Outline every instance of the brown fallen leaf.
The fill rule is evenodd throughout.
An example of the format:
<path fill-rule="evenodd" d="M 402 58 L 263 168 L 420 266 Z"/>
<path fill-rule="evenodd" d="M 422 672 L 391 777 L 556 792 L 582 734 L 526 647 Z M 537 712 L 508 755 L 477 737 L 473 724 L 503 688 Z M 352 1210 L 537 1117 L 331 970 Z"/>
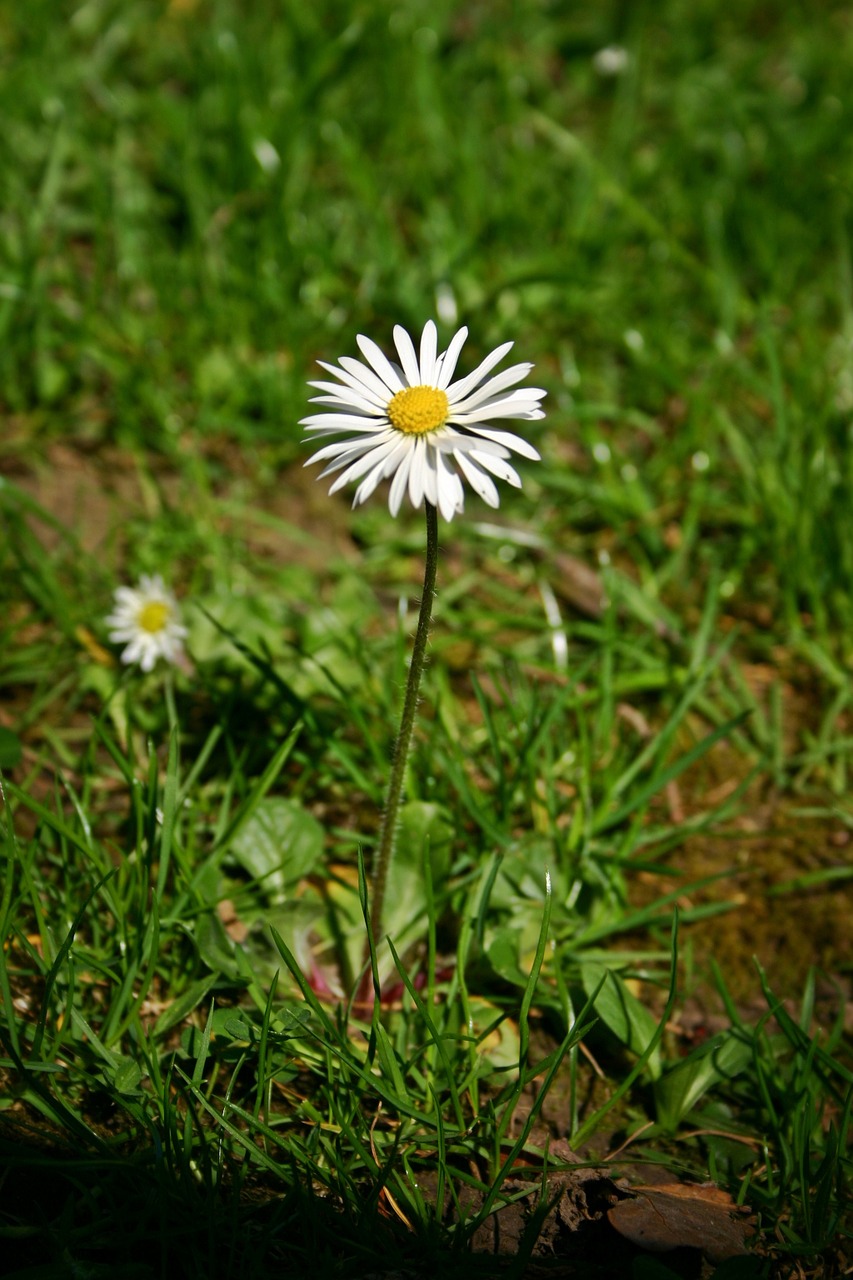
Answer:
<path fill-rule="evenodd" d="M 568 553 L 558 552 L 553 555 L 553 564 L 556 571 L 552 585 L 557 594 L 581 613 L 597 619 L 602 615 L 606 602 L 606 596 L 601 575 L 583 560 Z"/>
<path fill-rule="evenodd" d="M 716 1263 L 749 1253 L 745 1242 L 752 1229 L 752 1219 L 737 1208 L 728 1193 L 710 1184 L 676 1184 L 651 1187 L 635 1187 L 633 1198 L 621 1201 L 608 1210 L 608 1219 L 615 1230 L 633 1243 L 654 1252 L 664 1252 L 680 1247 L 701 1249 L 710 1261 Z"/>
<path fill-rule="evenodd" d="M 229 899 L 222 899 L 217 905 L 217 912 L 228 936 L 238 945 L 244 942 L 249 932 L 248 926 L 239 918 L 233 901 Z"/>

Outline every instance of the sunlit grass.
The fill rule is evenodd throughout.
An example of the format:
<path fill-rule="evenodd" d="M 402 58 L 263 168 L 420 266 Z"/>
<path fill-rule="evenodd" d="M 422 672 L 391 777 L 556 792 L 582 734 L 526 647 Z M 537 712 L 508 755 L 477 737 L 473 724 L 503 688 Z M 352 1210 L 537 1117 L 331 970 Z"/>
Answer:
<path fill-rule="evenodd" d="M 781 989 L 770 953 L 744 1001 L 743 959 L 716 945 L 713 982 L 690 932 L 771 903 L 790 925 L 785 949 L 810 957 L 794 905 L 849 892 L 853 329 L 850 296 L 850 21 L 845 9 L 696 6 L 389 5 L 37 0 L 0 16 L 0 402 L 0 761 L 4 794 L 0 1048 L 7 1181 L 0 1229 L 20 1268 L 115 1264 L 129 1275 L 260 1276 L 288 1262 L 313 1269 L 464 1265 L 478 1223 L 516 1195 L 513 1160 L 543 1181 L 545 1086 L 566 1089 L 560 1138 L 602 1140 L 728 1187 L 758 1214 L 763 1238 L 829 1276 L 849 1185 L 850 1051 L 832 984 L 801 962 L 797 989 Z M 522 494 L 440 529 L 442 569 L 388 925 L 397 955 L 380 939 L 373 958 L 392 998 L 371 1020 L 346 1009 L 362 960 L 365 912 L 358 865 L 373 850 L 420 585 L 420 521 L 391 522 L 381 504 L 350 514 L 303 474 L 299 427 L 314 363 L 433 316 L 446 336 L 465 321 L 484 352 L 512 336 L 550 393 Z M 123 672 L 104 625 L 116 586 L 159 571 L 182 599 L 194 671 Z M 678 1033 L 679 1009 L 697 994 L 721 1016 L 704 1043 Z M 760 839 L 794 862 L 768 879 L 752 849 Z M 620 74 L 604 75 L 594 55 L 610 45 L 628 51 Z M 695 849 L 723 840 L 710 872 Z"/>

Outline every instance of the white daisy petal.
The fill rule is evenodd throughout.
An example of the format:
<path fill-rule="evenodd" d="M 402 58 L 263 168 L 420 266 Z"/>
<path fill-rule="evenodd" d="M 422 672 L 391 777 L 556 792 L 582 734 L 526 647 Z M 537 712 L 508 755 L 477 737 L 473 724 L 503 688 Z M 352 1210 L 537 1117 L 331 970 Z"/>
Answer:
<path fill-rule="evenodd" d="M 353 429 L 360 431 L 372 431 L 377 429 L 377 423 L 380 427 L 389 425 L 386 418 L 383 424 L 382 419 L 374 418 L 370 419 L 356 414 L 320 413 L 311 415 L 299 420 L 299 425 L 314 428 L 346 430 Z"/>
<path fill-rule="evenodd" d="M 460 353 L 468 334 L 468 328 L 463 326 L 453 337 L 446 352 L 439 358 L 436 385 L 440 388 L 446 390 L 456 367 Z"/>
<path fill-rule="evenodd" d="M 399 452 L 401 446 L 395 442 L 387 453 L 378 460 L 376 464 L 363 480 L 356 491 L 353 502 L 354 506 L 359 505 L 366 501 L 372 494 L 381 480 L 389 474 L 389 464 L 392 470 L 396 465 L 395 454 Z"/>
<path fill-rule="evenodd" d="M 368 405 L 366 401 L 356 404 L 353 393 L 349 396 L 325 395 L 311 397 L 309 403 L 325 405 L 334 408 L 351 408 L 354 417 L 360 415 L 367 419 L 375 419 L 377 415 L 377 410 Z"/>
<path fill-rule="evenodd" d="M 495 365 L 499 363 L 510 350 L 514 344 L 510 342 L 503 344 L 490 353 L 472 373 L 452 384 L 446 390 L 451 404 L 467 395 L 482 382 L 485 376 Z"/>
<path fill-rule="evenodd" d="M 468 426 L 470 431 L 483 438 L 499 444 L 533 461 L 541 460 L 537 450 L 524 439 L 513 433 L 499 428 L 492 428 L 473 423 Z"/>
<path fill-rule="evenodd" d="M 372 469 L 375 464 L 379 464 L 380 472 L 388 455 L 395 447 L 395 441 L 388 441 L 369 451 L 352 463 L 335 481 L 330 488 L 330 494 L 336 492 L 347 483 L 352 480 L 358 479 Z"/>
<path fill-rule="evenodd" d="M 360 350 L 376 373 L 389 389 L 392 395 L 403 388 L 403 383 L 394 367 L 374 341 L 364 335 L 358 335 L 356 340 Z"/>
<path fill-rule="evenodd" d="M 308 384 L 319 391 L 325 396 L 333 397 L 344 402 L 354 408 L 358 407 L 365 413 L 376 414 L 377 412 L 384 413 L 385 406 L 376 403 L 376 397 L 371 397 L 367 391 L 325 381 L 314 381 Z M 321 397 L 312 397 L 311 402 L 318 402 Z"/>
<path fill-rule="evenodd" d="M 383 413 L 388 402 L 388 389 L 376 380 L 381 389 L 381 394 L 368 382 L 343 368 L 337 368 L 322 361 L 318 361 L 321 367 L 339 378 L 341 383 L 352 390 L 372 404 Z M 369 372 L 357 360 L 351 362 L 364 374 Z M 318 383 L 308 383 L 314 387 Z M 324 384 L 331 387 L 335 384 Z M 342 358 L 341 365 L 346 358 Z M 370 373 L 371 378 L 376 377 Z"/>
<path fill-rule="evenodd" d="M 370 368 L 354 358 L 341 356 L 340 365 L 354 377 L 359 379 L 365 389 L 371 392 L 385 408 L 395 392 L 385 384 L 381 378 Z"/>
<path fill-rule="evenodd" d="M 499 497 L 497 489 L 490 477 L 483 472 L 464 454 L 460 452 L 456 456 L 459 467 L 474 490 L 487 504 L 494 508 L 499 507 Z"/>
<path fill-rule="evenodd" d="M 521 488 L 521 479 L 513 467 L 505 460 L 483 451 L 478 450 L 469 452 L 468 456 L 471 461 L 512 486 L 516 488 Z"/>
<path fill-rule="evenodd" d="M 420 350 L 419 372 L 421 385 L 435 385 L 435 370 L 437 346 L 437 331 L 434 322 L 430 320 L 426 323 L 421 337 Z"/>
<path fill-rule="evenodd" d="M 358 460 L 375 453 L 376 442 L 372 440 L 351 447 L 347 447 L 345 451 L 339 454 L 336 459 L 328 464 L 320 474 L 318 478 L 323 479 L 351 465 Z M 343 442 L 348 446 L 352 442 Z"/>
<path fill-rule="evenodd" d="M 455 397 L 452 402 L 452 412 L 465 412 L 487 400 L 497 396 L 502 391 L 512 386 L 528 375 L 534 366 L 529 363 L 519 363 L 501 372 L 473 391 L 462 400 Z"/>
<path fill-rule="evenodd" d="M 435 442 L 435 447 L 445 454 L 452 454 L 457 448 L 468 454 L 475 451 L 487 452 L 496 457 L 507 458 L 511 456 L 511 451 L 502 445 L 478 435 L 470 435 L 458 433 L 448 434 L 447 436 Z"/>
<path fill-rule="evenodd" d="M 413 454 L 413 450 L 408 448 L 405 452 L 392 481 L 389 493 L 389 509 L 392 517 L 396 517 L 398 513 L 404 496 L 407 490 L 408 480 Z"/>
<path fill-rule="evenodd" d="M 426 451 L 422 437 L 417 437 L 413 448 L 409 476 L 409 497 L 414 508 L 419 508 L 423 500 L 425 485 L 426 457 Z"/>
<path fill-rule="evenodd" d="M 531 420 L 534 411 L 520 413 L 517 404 L 504 401 L 495 405 L 481 406 L 469 412 L 451 415 L 449 421 L 462 426 L 470 426 L 474 423 L 489 424 L 493 419 L 508 418 L 514 418 Z"/>
<path fill-rule="evenodd" d="M 396 325 L 393 331 L 394 342 L 401 361 L 402 368 L 406 379 L 410 386 L 416 386 L 421 384 L 421 374 L 413 342 L 407 331 L 402 326 Z"/>
<path fill-rule="evenodd" d="M 305 462 L 305 466 L 335 458 L 352 451 L 355 457 L 361 453 L 374 447 L 375 437 L 364 437 L 356 444 L 349 440 L 338 440 L 326 445 L 315 453 Z"/>
<path fill-rule="evenodd" d="M 452 519 L 454 514 L 462 510 L 464 503 L 464 497 L 461 483 L 458 476 L 451 468 L 444 454 L 436 452 L 435 457 L 438 498 L 437 504 L 442 515 L 448 521 Z"/>
<path fill-rule="evenodd" d="M 434 506 L 439 506 L 438 473 L 437 469 L 438 463 L 438 454 L 428 446 L 425 450 L 424 495 L 425 499 Z"/>

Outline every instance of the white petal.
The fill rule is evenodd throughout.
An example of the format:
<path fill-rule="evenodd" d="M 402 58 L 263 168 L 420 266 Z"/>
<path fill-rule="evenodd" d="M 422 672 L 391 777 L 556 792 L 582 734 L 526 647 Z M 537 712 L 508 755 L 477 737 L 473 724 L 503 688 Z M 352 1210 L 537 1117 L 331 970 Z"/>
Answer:
<path fill-rule="evenodd" d="M 401 438 L 397 432 L 397 439 L 392 442 L 392 447 L 387 453 L 367 475 L 360 485 L 355 495 L 353 506 L 361 504 L 371 496 L 378 484 L 383 478 L 387 478 L 397 471 L 411 447 L 411 442 L 405 437 Z"/>
<path fill-rule="evenodd" d="M 418 437 L 415 442 L 415 446 L 412 453 L 409 475 L 409 495 L 411 503 L 415 509 L 421 506 L 423 499 L 425 486 L 426 452 L 424 441 L 422 437 Z"/>
<path fill-rule="evenodd" d="M 365 477 L 357 489 L 353 501 L 353 506 L 360 505 L 370 497 L 385 474 L 389 459 L 383 457 Z"/>
<path fill-rule="evenodd" d="M 157 654 L 153 647 L 148 646 L 142 655 L 139 662 L 142 671 L 147 673 L 152 670 L 156 662 Z"/>
<path fill-rule="evenodd" d="M 378 409 L 371 405 L 367 401 L 355 402 L 355 392 L 340 396 L 330 395 L 312 396 L 308 403 L 325 405 L 335 408 L 349 409 L 353 416 L 358 416 L 374 419 L 383 415 Z"/>
<path fill-rule="evenodd" d="M 316 396 L 311 398 L 311 402 L 338 402 L 367 414 L 384 413 L 384 405 L 377 404 L 376 399 L 363 390 L 321 381 L 314 381 L 308 385 L 323 392 L 323 396 Z"/>
<path fill-rule="evenodd" d="M 451 454 L 457 449 L 469 454 L 475 451 L 487 452 L 492 456 L 503 458 L 511 457 L 510 450 L 501 445 L 477 435 L 469 434 L 448 434 L 447 436 L 433 442 L 433 446 L 444 454 Z"/>
<path fill-rule="evenodd" d="M 452 413 L 448 421 L 468 426 L 475 422 L 487 423 L 496 418 L 512 418 L 530 420 L 543 416 L 537 405 L 537 401 L 523 401 L 507 398 L 494 403 L 486 403 L 469 412 Z"/>
<path fill-rule="evenodd" d="M 463 326 L 453 337 L 446 352 L 441 356 L 437 373 L 436 384 L 439 389 L 446 389 L 455 370 L 458 358 L 468 334 L 468 328 Z"/>
<path fill-rule="evenodd" d="M 379 417 L 369 418 L 360 415 L 339 413 L 318 413 L 309 415 L 299 421 L 299 425 L 305 426 L 309 428 L 321 428 L 328 431 L 333 428 L 340 430 L 372 431 L 388 429 L 388 420 Z"/>
<path fill-rule="evenodd" d="M 490 477 L 482 471 L 464 454 L 460 452 L 455 456 L 460 469 L 476 493 L 489 505 L 496 509 L 499 505 L 499 497 L 497 489 Z"/>
<path fill-rule="evenodd" d="M 404 385 L 397 372 L 382 351 L 373 340 L 364 335 L 358 335 L 356 340 L 360 350 L 377 374 L 389 389 L 392 395 L 402 389 Z"/>
<path fill-rule="evenodd" d="M 467 395 L 480 383 L 488 372 L 511 350 L 513 343 L 508 342 L 503 344 L 490 353 L 472 373 L 446 388 L 449 400 L 453 403 Z"/>
<path fill-rule="evenodd" d="M 389 509 L 392 516 L 396 518 L 406 491 L 408 478 L 414 453 L 414 448 L 410 448 L 403 457 L 398 467 L 391 484 L 389 495 Z"/>
<path fill-rule="evenodd" d="M 414 345 L 408 332 L 398 324 L 393 331 L 394 340 L 401 362 L 404 375 L 410 386 L 420 385 L 421 377 Z"/>
<path fill-rule="evenodd" d="M 540 456 L 537 450 L 526 440 L 513 433 L 501 428 L 495 428 L 473 423 L 467 428 L 471 433 L 504 446 L 526 458 L 535 461 L 540 460 Z"/>
<path fill-rule="evenodd" d="M 321 480 L 348 466 L 358 459 L 372 452 L 374 445 L 372 441 L 357 447 L 349 447 L 334 460 L 327 465 L 317 478 Z"/>
<path fill-rule="evenodd" d="M 452 470 L 443 454 L 437 453 L 435 457 L 438 498 L 437 504 L 442 515 L 446 520 L 450 521 L 455 513 L 463 509 L 464 501 L 464 496 L 461 483 L 457 474 Z"/>
<path fill-rule="evenodd" d="M 421 338 L 420 349 L 419 375 L 421 385 L 435 386 L 436 371 L 437 331 L 434 322 L 430 320 L 425 324 Z"/>
<path fill-rule="evenodd" d="M 362 376 L 357 376 L 343 367 L 339 369 L 322 361 L 318 361 L 321 367 L 340 379 L 342 383 L 349 387 L 384 411 L 388 401 L 388 391 L 373 374 L 357 361 L 351 360 L 352 364 L 359 370 Z M 374 387 L 375 382 L 381 389 L 381 393 Z M 341 360 L 341 366 L 347 357 Z"/>
<path fill-rule="evenodd" d="M 487 381 L 468 395 L 463 400 L 454 399 L 451 405 L 451 410 L 465 412 L 492 397 L 497 397 L 500 392 L 520 381 L 529 374 L 533 367 L 532 363 L 521 363 L 512 366 Z"/>
<path fill-rule="evenodd" d="M 363 453 L 373 448 L 378 439 L 371 437 L 365 437 L 356 443 L 349 439 L 335 441 L 326 445 L 311 456 L 304 465 L 306 466 L 351 453 L 355 456 L 359 456 Z"/>
<path fill-rule="evenodd" d="M 340 357 L 340 365 L 361 381 L 366 389 L 374 394 L 385 408 L 395 392 L 390 388 L 377 376 L 375 372 L 356 359 L 349 357 Z"/>
<path fill-rule="evenodd" d="M 353 444 L 349 442 L 350 446 L 325 468 L 317 478 L 323 479 L 332 474 L 373 453 L 377 446 L 377 442 L 372 440 Z"/>
<path fill-rule="evenodd" d="M 489 453 L 478 450 L 467 454 L 471 461 L 516 488 L 522 488 L 521 479 L 515 470 L 508 462 Z"/>
<path fill-rule="evenodd" d="M 424 484 L 424 497 L 434 506 L 438 506 L 437 454 L 431 449 L 427 447 L 425 451 Z"/>
<path fill-rule="evenodd" d="M 338 477 L 330 488 L 328 493 L 333 494 L 349 482 L 363 476 L 377 464 L 382 468 L 388 455 L 396 446 L 397 441 L 389 441 L 384 444 L 378 446 L 357 459 L 345 470 Z"/>

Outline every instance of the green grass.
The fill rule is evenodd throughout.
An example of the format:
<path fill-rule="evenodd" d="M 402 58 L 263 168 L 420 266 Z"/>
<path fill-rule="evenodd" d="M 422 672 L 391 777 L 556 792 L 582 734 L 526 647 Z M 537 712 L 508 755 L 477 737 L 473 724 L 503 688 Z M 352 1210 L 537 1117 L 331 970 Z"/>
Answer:
<path fill-rule="evenodd" d="M 641 1151 L 685 1178 L 718 1181 L 755 1212 L 770 1257 L 752 1273 L 840 1275 L 850 1177 L 851 1052 L 841 1013 L 851 960 L 841 938 L 822 977 L 810 921 L 834 918 L 850 889 L 853 346 L 849 76 L 853 31 L 845 6 L 635 4 L 259 3 L 35 0 L 0 11 L 0 639 L 3 884 L 0 906 L 0 1144 L 8 1169 L 0 1238 L 22 1280 L 82 1274 L 264 1276 L 287 1264 L 319 1272 L 495 1267 L 469 1251 L 478 1226 L 519 1196 L 517 1160 L 548 1203 L 546 1138 Z M 375 841 L 415 614 L 423 547 L 418 518 L 390 519 L 380 497 L 352 515 L 306 472 L 299 425 L 316 361 L 353 353 L 359 331 L 387 346 L 394 322 L 417 328 L 437 314 L 443 336 L 467 322 L 471 360 L 510 337 L 548 391 L 546 422 L 530 429 L 543 458 L 493 516 L 471 497 L 464 518 L 442 527 L 435 621 L 386 924 L 396 946 L 373 952 L 389 1002 L 361 1021 L 346 1004 L 362 963 L 365 901 L 358 874 Z M 162 572 L 183 600 L 193 669 L 138 677 L 104 650 L 112 591 L 144 572 Z M 691 999 L 715 1021 L 705 1042 L 677 1031 Z M 593 56 L 609 44 L 629 51 L 623 74 L 602 75 Z M 523 1275 L 531 1227 L 508 1274 Z M 755 939 L 736 934 L 744 911 L 754 916 Z M 753 943 L 768 977 L 748 967 Z"/>

